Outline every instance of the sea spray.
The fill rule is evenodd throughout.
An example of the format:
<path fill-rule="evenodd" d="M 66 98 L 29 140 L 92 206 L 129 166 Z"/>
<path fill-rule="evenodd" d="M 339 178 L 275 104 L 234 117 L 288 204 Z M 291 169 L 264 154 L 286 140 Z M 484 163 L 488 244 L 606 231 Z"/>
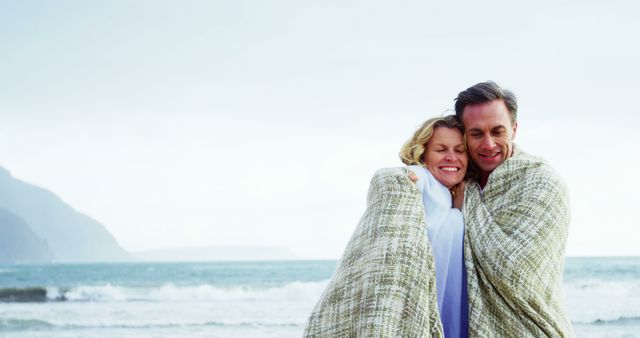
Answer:
<path fill-rule="evenodd" d="M 20 289 L 0 289 L 0 300 L 7 303 L 16 302 L 33 302 L 56 301 L 79 302 L 133 302 L 137 301 L 156 302 L 222 301 L 250 301 L 254 300 L 271 301 L 297 301 L 306 302 L 316 300 L 328 283 L 328 280 L 315 282 L 294 282 L 278 287 L 257 287 L 253 286 L 221 287 L 210 285 L 178 286 L 170 283 L 157 287 L 130 287 L 116 286 L 109 284 L 101 286 L 80 286 L 71 288 L 39 287 Z"/>

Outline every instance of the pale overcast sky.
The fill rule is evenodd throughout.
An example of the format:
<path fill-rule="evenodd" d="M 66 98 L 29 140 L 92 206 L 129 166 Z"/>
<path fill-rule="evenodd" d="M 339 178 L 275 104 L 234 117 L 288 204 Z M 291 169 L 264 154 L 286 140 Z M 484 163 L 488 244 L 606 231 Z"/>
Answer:
<path fill-rule="evenodd" d="M 546 1 L 524 4 L 511 1 L 465 1 L 443 2 L 411 1 L 265 1 L 261 0 L 175 1 L 0 0 L 0 164 L 20 179 L 50 189 L 69 204 L 103 223 L 125 249 L 132 251 L 172 247 L 215 245 L 262 245 L 287 247 L 303 258 L 339 258 L 363 211 L 370 176 L 380 167 L 401 166 L 396 153 L 420 122 L 451 109 L 456 93 L 480 81 L 493 80 L 517 93 L 520 105 L 517 142 L 524 150 L 544 157 L 562 174 L 571 189 L 572 215 L 568 255 L 640 255 L 638 221 L 633 212 L 638 206 L 640 151 L 640 113 L 637 102 L 640 52 L 640 8 L 634 1 Z"/>

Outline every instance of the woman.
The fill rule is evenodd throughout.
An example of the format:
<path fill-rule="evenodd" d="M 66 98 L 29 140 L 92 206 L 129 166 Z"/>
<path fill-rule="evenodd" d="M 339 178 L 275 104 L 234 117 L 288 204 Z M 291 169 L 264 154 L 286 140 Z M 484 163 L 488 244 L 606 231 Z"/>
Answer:
<path fill-rule="evenodd" d="M 425 219 L 427 226 L 427 235 L 430 242 L 435 263 L 436 284 L 438 307 L 445 337 L 467 337 L 468 323 L 467 284 L 463 253 L 464 224 L 461 210 L 464 185 L 462 182 L 467 172 L 468 158 L 464 143 L 462 125 L 455 116 L 451 115 L 443 118 L 436 118 L 426 121 L 404 145 L 399 155 L 402 161 L 410 167 L 417 177 L 411 177 L 422 194 L 425 212 Z M 452 209 L 452 195 L 456 196 L 455 191 L 460 192 L 454 200 Z"/>
<path fill-rule="evenodd" d="M 382 169 L 373 176 L 368 196 L 367 208 L 347 247 L 333 278 L 310 316 L 305 332 L 306 337 L 339 337 L 368 336 L 419 337 L 466 336 L 466 283 L 464 279 L 462 256 L 462 220 L 459 210 L 452 209 L 452 199 L 448 189 L 453 189 L 463 180 L 467 167 L 467 158 L 463 140 L 463 127 L 452 115 L 427 121 L 402 148 L 400 158 L 411 167 Z M 413 169 L 418 179 L 415 185 L 407 178 Z M 457 207 L 462 201 L 456 200 Z"/>

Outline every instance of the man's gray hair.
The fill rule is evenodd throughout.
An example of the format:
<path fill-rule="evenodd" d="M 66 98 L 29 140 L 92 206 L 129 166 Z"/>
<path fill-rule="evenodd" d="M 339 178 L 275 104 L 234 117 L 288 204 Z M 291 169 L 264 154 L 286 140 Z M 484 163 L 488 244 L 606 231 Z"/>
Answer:
<path fill-rule="evenodd" d="M 457 118 L 462 121 L 463 112 L 465 107 L 470 104 L 478 104 L 485 103 L 497 100 L 503 100 L 509 112 L 510 118 L 512 123 L 517 122 L 517 100 L 515 94 L 508 90 L 502 89 L 499 85 L 492 81 L 487 81 L 476 84 L 459 93 L 455 101 L 455 110 Z"/>

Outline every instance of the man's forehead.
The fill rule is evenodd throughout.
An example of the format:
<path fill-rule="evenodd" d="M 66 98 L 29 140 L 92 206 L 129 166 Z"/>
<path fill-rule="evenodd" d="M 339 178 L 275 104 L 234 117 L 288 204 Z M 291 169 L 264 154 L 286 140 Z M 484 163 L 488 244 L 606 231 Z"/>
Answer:
<path fill-rule="evenodd" d="M 498 100 L 485 103 L 468 105 L 464 108 L 462 116 L 462 121 L 466 129 L 481 128 L 494 128 L 500 126 L 507 128 L 512 124 L 509 118 L 509 113 L 506 106 L 502 100 Z"/>

